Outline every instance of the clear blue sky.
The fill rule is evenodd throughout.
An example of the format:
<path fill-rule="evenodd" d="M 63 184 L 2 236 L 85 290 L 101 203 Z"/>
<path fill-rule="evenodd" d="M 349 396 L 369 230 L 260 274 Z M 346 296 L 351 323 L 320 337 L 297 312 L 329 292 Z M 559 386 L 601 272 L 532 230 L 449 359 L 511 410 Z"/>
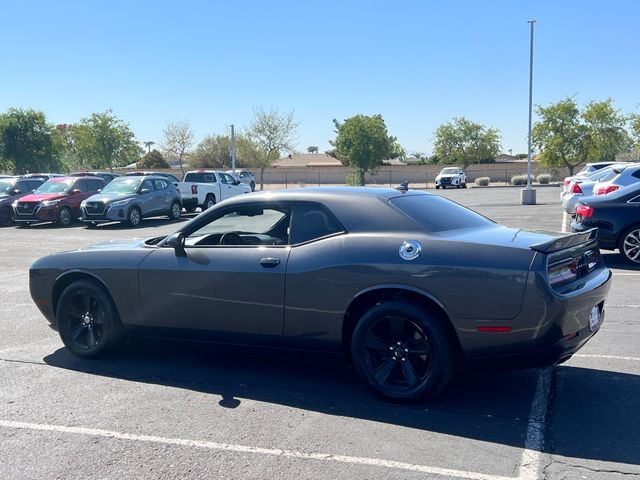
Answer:
<path fill-rule="evenodd" d="M 390 131 L 408 151 L 431 152 L 433 133 L 438 125 L 459 115 L 501 129 L 503 151 L 526 152 L 529 48 L 529 19 L 537 19 L 535 35 L 534 104 L 546 104 L 574 95 L 579 103 L 612 97 L 616 107 L 627 113 L 640 111 L 640 38 L 638 31 L 640 0 L 586 1 L 378 1 L 322 0 L 217 2 L 211 1 L 35 1 L 3 2 L 0 35 L 3 68 L 0 74 L 0 111 L 15 107 L 44 110 L 50 123 L 73 123 L 86 116 L 110 108 L 131 126 L 139 141 L 160 141 L 167 120 L 189 120 L 199 141 L 205 134 L 224 133 L 230 124 L 247 125 L 255 106 L 276 107 L 283 111 L 294 110 L 299 121 L 298 150 L 317 144 L 321 150 L 329 148 L 328 140 L 334 138 L 332 118 L 343 119 L 358 113 L 383 115 Z"/>

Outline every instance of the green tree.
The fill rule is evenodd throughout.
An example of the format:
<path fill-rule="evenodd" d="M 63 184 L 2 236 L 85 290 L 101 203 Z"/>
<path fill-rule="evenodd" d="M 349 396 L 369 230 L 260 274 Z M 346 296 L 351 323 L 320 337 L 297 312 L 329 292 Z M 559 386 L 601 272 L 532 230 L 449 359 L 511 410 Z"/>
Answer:
<path fill-rule="evenodd" d="M 572 176 L 575 166 L 591 161 L 599 161 L 614 160 L 617 154 L 627 150 L 630 145 L 630 137 L 624 128 L 627 118 L 614 108 L 611 99 L 599 102 L 590 101 L 582 112 L 573 98 L 567 98 L 546 107 L 539 106 L 536 111 L 540 119 L 532 128 L 532 143 L 541 151 L 539 156 L 541 165 L 549 168 L 566 167 Z"/>
<path fill-rule="evenodd" d="M 493 159 L 499 154 L 501 148 L 500 133 L 497 129 L 485 127 L 481 124 L 470 121 L 463 117 L 456 117 L 452 122 L 443 124 L 438 127 L 434 136 L 434 149 L 440 163 L 449 164 L 462 164 L 465 169 L 471 164 L 484 163 Z"/>
<path fill-rule="evenodd" d="M 43 112 L 30 109 L 26 110 L 11 108 L 5 113 L 0 115 L 0 170 L 7 171 L 12 171 L 17 174 L 40 171 L 62 171 L 64 167 L 61 159 L 64 150 L 64 144 L 59 136 L 54 134 L 54 128 L 46 122 L 46 118 Z"/>
<path fill-rule="evenodd" d="M 148 148 L 148 153 L 151 152 L 151 147 L 156 143 L 153 141 L 146 141 L 142 143 Z"/>
<path fill-rule="evenodd" d="M 640 114 L 633 114 L 629 116 L 630 131 L 632 142 L 632 147 L 631 156 L 633 160 L 640 160 Z"/>
<path fill-rule="evenodd" d="M 311 154 L 317 154 L 319 150 L 319 147 L 317 146 L 310 146 L 307 148 L 307 152 Z"/>
<path fill-rule="evenodd" d="M 213 168 L 219 168 L 223 169 L 230 168 L 232 162 L 231 153 L 231 140 L 229 136 L 225 135 L 208 135 L 198 145 L 189 159 L 189 165 L 194 168 L 204 167 Z"/>
<path fill-rule="evenodd" d="M 265 169 L 281 156 L 282 152 L 293 152 L 295 145 L 295 135 L 298 124 L 294 117 L 293 112 L 281 113 L 275 107 L 268 111 L 260 107 L 254 110 L 254 117 L 238 144 L 238 151 L 243 153 L 244 160 L 252 167 L 259 168 L 261 189 L 264 184 L 263 178 Z"/>
<path fill-rule="evenodd" d="M 394 158 L 402 154 L 401 148 L 397 143 L 395 137 L 388 135 L 387 128 L 381 115 L 366 116 L 361 114 L 348 118 L 343 123 L 333 120 L 336 130 L 336 139 L 330 143 L 335 147 L 338 158 L 342 158 L 350 166 L 356 170 L 356 176 L 355 183 L 364 187 L 365 176 L 366 172 L 375 172 L 385 159 Z"/>
<path fill-rule="evenodd" d="M 124 166 L 134 162 L 142 155 L 142 150 L 128 124 L 116 117 L 110 110 L 100 113 L 94 113 L 89 117 L 83 119 L 71 129 L 71 133 L 79 161 L 84 168 L 108 168 L 111 172 L 115 166 Z"/>
<path fill-rule="evenodd" d="M 166 169 L 171 167 L 159 150 L 154 149 L 147 153 L 137 162 L 136 167 L 140 169 Z"/>
<path fill-rule="evenodd" d="M 163 137 L 162 147 L 166 155 L 175 157 L 179 160 L 179 164 L 184 177 L 184 161 L 193 146 L 195 142 L 194 134 L 188 121 L 184 121 L 176 120 L 177 121 L 168 122 L 163 131 L 164 139 Z"/>

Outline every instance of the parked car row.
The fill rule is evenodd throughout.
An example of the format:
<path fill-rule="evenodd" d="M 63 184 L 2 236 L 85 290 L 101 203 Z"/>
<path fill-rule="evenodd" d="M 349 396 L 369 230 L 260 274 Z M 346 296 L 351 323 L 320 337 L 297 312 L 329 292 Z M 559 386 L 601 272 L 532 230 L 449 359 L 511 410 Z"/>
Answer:
<path fill-rule="evenodd" d="M 224 172 L 208 170 L 197 170 L 185 174 L 186 182 L 181 182 L 171 173 L 145 171 L 128 173 L 122 176 L 108 172 L 77 172 L 67 176 L 59 174 L 29 174 L 21 176 L 5 176 L 0 179 L 0 225 L 7 226 L 15 223 L 23 225 L 51 222 L 66 226 L 80 219 L 91 227 L 101 223 L 120 222 L 134 227 L 139 225 L 143 218 L 167 215 L 172 220 L 180 218 L 183 207 L 191 214 L 198 206 L 204 211 L 218 201 L 252 191 L 250 185 L 244 184 L 236 177 Z"/>
<path fill-rule="evenodd" d="M 570 228 L 574 232 L 582 232 L 596 227 L 599 247 L 606 250 L 618 250 L 625 260 L 634 264 L 640 265 L 640 163 L 624 162 L 626 163 L 601 162 L 596 170 L 581 172 L 565 181 L 565 190 L 562 194 L 562 203 L 564 211 L 575 216 Z"/>

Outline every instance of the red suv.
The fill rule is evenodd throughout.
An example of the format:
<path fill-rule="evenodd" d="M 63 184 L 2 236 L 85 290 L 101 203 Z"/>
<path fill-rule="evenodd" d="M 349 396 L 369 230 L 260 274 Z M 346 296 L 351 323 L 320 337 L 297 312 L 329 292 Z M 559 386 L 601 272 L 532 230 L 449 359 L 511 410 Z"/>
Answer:
<path fill-rule="evenodd" d="M 44 183 L 31 194 L 23 197 L 14 202 L 15 223 L 32 224 L 44 222 L 55 222 L 62 226 L 67 226 L 80 217 L 80 204 L 83 200 L 96 193 L 104 187 L 105 181 L 98 177 L 54 177 Z"/>

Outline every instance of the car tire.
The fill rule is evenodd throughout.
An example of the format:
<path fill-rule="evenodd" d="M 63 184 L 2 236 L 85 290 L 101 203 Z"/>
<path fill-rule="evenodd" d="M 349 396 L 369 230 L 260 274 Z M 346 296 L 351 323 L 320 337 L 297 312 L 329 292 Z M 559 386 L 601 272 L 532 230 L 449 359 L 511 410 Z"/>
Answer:
<path fill-rule="evenodd" d="M 436 185 L 435 188 L 438 189 L 441 187 L 438 185 Z"/>
<path fill-rule="evenodd" d="M 466 189 L 467 188 L 467 184 L 465 183 L 464 183 L 461 185 L 463 186 L 461 187 Z"/>
<path fill-rule="evenodd" d="M 619 243 L 619 252 L 626 261 L 636 265 L 640 265 L 640 225 L 634 225 L 628 229 L 621 235 Z"/>
<path fill-rule="evenodd" d="M 182 208 L 179 202 L 175 201 L 174 201 L 171 206 L 171 207 L 170 211 L 168 215 L 170 219 L 174 220 L 178 220 L 180 218 L 181 214 Z"/>
<path fill-rule="evenodd" d="M 136 227 L 141 223 L 142 219 L 142 214 L 139 208 L 135 206 L 133 206 L 129 211 L 127 215 L 127 223 L 129 226 Z"/>
<path fill-rule="evenodd" d="M 64 289 L 57 302 L 56 315 L 56 322 L 59 334 L 66 348 L 74 355 L 81 358 L 96 358 L 104 355 L 120 344 L 124 336 L 115 305 L 103 287 L 92 281 L 84 280 L 77 280 Z"/>
<path fill-rule="evenodd" d="M 65 206 L 60 209 L 60 210 L 58 214 L 57 221 L 57 223 L 61 226 L 66 227 L 70 225 L 71 225 L 73 219 L 72 218 L 72 213 L 71 208 Z"/>
<path fill-rule="evenodd" d="M 8 226 L 12 225 L 13 221 L 13 212 L 11 208 L 7 207 L 4 207 L 0 209 L 0 226 Z"/>
<path fill-rule="evenodd" d="M 365 384 L 377 394 L 389 400 L 400 402 L 409 402 L 435 395 L 445 387 L 454 375 L 458 361 L 455 344 L 451 333 L 440 316 L 413 303 L 401 301 L 388 301 L 371 307 L 361 318 L 353 331 L 351 343 L 351 353 L 355 369 Z"/>
<path fill-rule="evenodd" d="M 214 206 L 216 202 L 216 199 L 214 195 L 210 194 L 209 193 L 206 197 L 202 207 L 202 211 L 204 211 Z"/>
<path fill-rule="evenodd" d="M 191 214 L 195 212 L 196 208 L 197 207 L 188 207 L 190 208 L 185 208 L 186 213 Z"/>
<path fill-rule="evenodd" d="M 97 223 L 95 222 L 87 222 L 86 224 L 86 228 L 91 229 L 95 229 L 97 227 Z"/>
<path fill-rule="evenodd" d="M 256 190 L 255 189 L 256 186 L 254 181 L 251 181 L 250 183 L 250 187 L 252 192 Z"/>

